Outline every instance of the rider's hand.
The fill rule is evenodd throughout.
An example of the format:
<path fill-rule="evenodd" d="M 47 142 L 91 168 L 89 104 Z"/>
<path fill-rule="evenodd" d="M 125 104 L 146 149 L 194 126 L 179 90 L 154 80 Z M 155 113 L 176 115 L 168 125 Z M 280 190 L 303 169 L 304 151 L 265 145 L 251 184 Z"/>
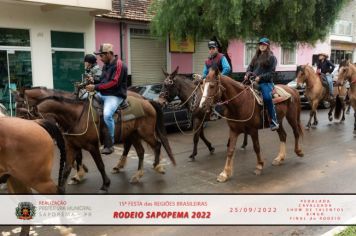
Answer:
<path fill-rule="evenodd" d="M 248 77 L 245 73 L 244 80 L 247 80 L 248 78 Z"/>
<path fill-rule="evenodd" d="M 91 92 L 94 91 L 95 85 L 94 84 L 90 84 L 85 87 L 87 91 Z"/>
<path fill-rule="evenodd" d="M 86 80 L 92 83 L 94 83 L 94 78 L 91 76 L 87 77 L 86 76 Z"/>
<path fill-rule="evenodd" d="M 260 77 L 258 75 L 255 79 L 255 82 L 259 83 L 258 82 L 260 81 Z"/>

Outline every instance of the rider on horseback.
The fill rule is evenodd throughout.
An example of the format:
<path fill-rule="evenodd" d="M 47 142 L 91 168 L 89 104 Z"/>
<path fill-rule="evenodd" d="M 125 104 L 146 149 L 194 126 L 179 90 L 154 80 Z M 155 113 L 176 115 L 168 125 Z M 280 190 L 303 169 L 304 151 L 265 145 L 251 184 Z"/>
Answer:
<path fill-rule="evenodd" d="M 115 122 L 113 118 L 113 115 L 120 105 L 124 103 L 127 96 L 127 68 L 125 64 L 118 58 L 114 55 L 113 50 L 113 45 L 111 44 L 105 43 L 100 46 L 99 52 L 93 54 L 100 55 L 101 60 L 104 64 L 100 78 L 100 82 L 97 82 L 94 86 L 94 84 L 87 85 L 86 88 L 89 91 L 98 91 L 97 95 L 104 103 L 103 107 L 103 111 L 104 121 L 108 129 L 111 143 L 102 150 L 101 154 L 111 154 L 114 150 L 113 146 L 114 142 Z"/>
<path fill-rule="evenodd" d="M 255 82 L 258 83 L 263 97 L 263 100 L 268 109 L 268 113 L 271 119 L 270 127 L 272 131 L 277 130 L 279 126 L 276 114 L 275 107 L 272 100 L 272 93 L 274 86 L 273 80 L 272 76 L 275 71 L 277 63 L 277 60 L 270 49 L 270 42 L 268 38 L 263 37 L 258 42 L 259 46 L 252 60 L 247 69 L 247 72 L 245 76 L 245 80 L 248 79 L 248 74 L 252 74 L 256 76 Z"/>
<path fill-rule="evenodd" d="M 90 81 L 94 83 L 94 81 L 98 82 L 100 81 L 100 77 L 102 73 L 102 71 L 97 62 L 96 56 L 92 54 L 88 54 L 84 56 L 85 72 L 84 77 Z"/>
<path fill-rule="evenodd" d="M 317 72 L 325 75 L 326 78 L 329 86 L 329 90 L 330 98 L 333 98 L 333 83 L 332 74 L 330 74 L 334 71 L 335 67 L 331 61 L 326 59 L 328 58 L 328 55 L 325 53 L 319 53 L 319 60 L 317 66 Z"/>
<path fill-rule="evenodd" d="M 229 75 L 231 72 L 231 68 L 226 58 L 223 54 L 218 52 L 218 43 L 215 41 L 210 41 L 208 44 L 209 52 L 209 56 L 207 60 L 205 62 L 203 72 L 203 79 L 205 79 L 209 71 L 209 68 L 214 64 L 216 64 L 223 75 Z"/>

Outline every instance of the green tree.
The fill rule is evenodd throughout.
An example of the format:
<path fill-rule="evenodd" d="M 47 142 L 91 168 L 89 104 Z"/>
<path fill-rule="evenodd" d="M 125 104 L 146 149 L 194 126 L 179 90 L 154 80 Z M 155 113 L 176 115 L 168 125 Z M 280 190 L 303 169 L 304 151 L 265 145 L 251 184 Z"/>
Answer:
<path fill-rule="evenodd" d="M 154 35 L 164 38 L 171 32 L 176 40 L 181 40 L 190 35 L 197 39 L 216 37 L 226 46 L 229 39 L 254 39 L 265 36 L 277 43 L 308 43 L 312 44 L 325 38 L 333 25 L 338 14 L 341 9 L 348 0 L 153 0 L 151 6 L 151 12 L 153 16 L 151 23 L 151 30 Z"/>

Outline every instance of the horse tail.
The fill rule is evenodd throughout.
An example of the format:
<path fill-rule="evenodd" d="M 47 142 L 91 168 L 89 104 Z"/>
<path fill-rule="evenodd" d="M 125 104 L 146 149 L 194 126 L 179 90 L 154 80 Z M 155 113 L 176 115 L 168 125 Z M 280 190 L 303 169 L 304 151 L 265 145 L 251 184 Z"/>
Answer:
<path fill-rule="evenodd" d="M 336 102 L 335 109 L 334 117 L 335 119 L 339 119 L 341 114 L 342 107 L 342 103 L 341 99 L 339 95 L 337 95 L 335 101 Z"/>
<path fill-rule="evenodd" d="M 60 164 L 59 171 L 58 184 L 58 188 L 62 188 L 61 184 L 62 184 L 64 165 L 66 160 L 66 155 L 65 142 L 62 133 L 58 127 L 57 125 L 50 121 L 48 120 L 42 119 L 40 120 L 36 120 L 36 122 L 44 128 L 56 142 L 57 145 L 60 151 Z"/>
<path fill-rule="evenodd" d="M 175 166 L 176 164 L 176 162 L 171 149 L 167 136 L 166 130 L 164 125 L 163 112 L 160 105 L 156 102 L 154 101 L 150 101 L 151 105 L 153 106 L 155 110 L 157 115 L 156 118 L 156 133 L 157 133 L 160 140 L 161 140 L 162 144 L 166 151 L 170 159 Z"/>

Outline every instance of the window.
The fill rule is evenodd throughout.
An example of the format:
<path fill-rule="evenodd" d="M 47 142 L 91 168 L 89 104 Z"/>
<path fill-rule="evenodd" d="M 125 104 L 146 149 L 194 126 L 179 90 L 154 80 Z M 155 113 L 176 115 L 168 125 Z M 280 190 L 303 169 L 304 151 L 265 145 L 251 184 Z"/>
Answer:
<path fill-rule="evenodd" d="M 257 46 L 257 42 L 255 41 L 250 41 L 245 43 L 245 63 L 244 61 L 245 66 L 248 66 L 252 60 L 252 59 L 256 52 Z"/>
<path fill-rule="evenodd" d="M 84 34 L 82 33 L 65 32 L 51 31 L 52 60 L 53 74 L 53 80 L 54 88 L 67 91 L 74 91 L 74 83 L 80 81 L 82 77 L 82 73 L 84 72 L 84 65 L 83 61 L 84 55 Z"/>
<path fill-rule="evenodd" d="M 282 54 L 281 57 L 281 64 L 284 65 L 292 65 L 296 64 L 296 49 L 295 45 L 284 45 L 286 46 L 282 46 L 281 49 Z"/>
<path fill-rule="evenodd" d="M 61 48 L 75 48 L 80 49 L 84 48 L 84 34 L 82 33 L 62 32 L 55 31 L 51 31 L 51 45 L 52 47 Z"/>
<path fill-rule="evenodd" d="M 30 37 L 29 30 L 21 29 L 20 29 L 0 28 L 0 46 L 30 46 Z"/>
<path fill-rule="evenodd" d="M 330 60 L 335 64 L 339 64 L 342 60 L 352 60 L 353 56 L 353 52 L 352 51 L 342 50 L 331 50 Z"/>
<path fill-rule="evenodd" d="M 333 33 L 331 34 L 339 35 L 352 36 L 352 22 L 348 21 L 341 20 L 337 20 L 331 32 Z"/>

